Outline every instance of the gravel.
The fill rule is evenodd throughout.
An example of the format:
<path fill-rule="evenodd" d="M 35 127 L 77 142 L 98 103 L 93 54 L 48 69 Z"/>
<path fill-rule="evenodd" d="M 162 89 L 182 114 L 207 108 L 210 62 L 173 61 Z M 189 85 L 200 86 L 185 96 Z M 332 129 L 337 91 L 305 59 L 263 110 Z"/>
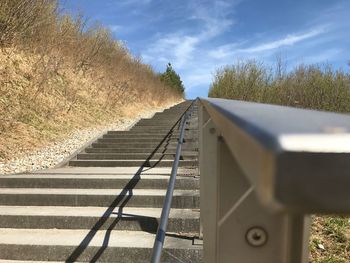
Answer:
<path fill-rule="evenodd" d="M 51 168 L 60 163 L 80 148 L 93 139 L 105 133 L 109 130 L 127 130 L 129 129 L 142 118 L 151 118 L 159 109 L 143 112 L 133 118 L 127 118 L 121 119 L 110 125 L 93 128 L 73 131 L 65 140 L 52 143 L 41 149 L 29 153 L 23 156 L 4 162 L 0 162 L 0 174 L 8 174 L 32 172 L 33 171 Z"/>

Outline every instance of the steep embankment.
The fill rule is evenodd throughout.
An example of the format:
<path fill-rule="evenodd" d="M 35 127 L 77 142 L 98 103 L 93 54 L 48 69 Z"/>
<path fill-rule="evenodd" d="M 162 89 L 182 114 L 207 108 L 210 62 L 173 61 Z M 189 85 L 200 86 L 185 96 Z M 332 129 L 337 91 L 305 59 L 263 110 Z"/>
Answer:
<path fill-rule="evenodd" d="M 124 44 L 114 38 L 113 34 L 105 27 L 98 25 L 87 27 L 84 17 L 58 13 L 59 5 L 57 0 L 2 0 L 0 7 L 0 162 L 45 145 L 49 142 L 64 138 L 74 130 L 84 128 L 92 128 L 114 122 L 125 117 L 131 118 L 141 111 L 158 107 L 165 107 L 182 99 L 183 94 L 161 80 L 160 76 L 138 58 L 132 55 Z"/>
<path fill-rule="evenodd" d="M 142 96 L 142 100 L 131 99 L 138 94 L 121 93 L 117 92 L 115 94 L 101 83 L 94 74 L 85 74 L 81 71 L 76 73 L 69 63 L 62 63 L 59 69 L 53 67 L 51 58 L 30 54 L 13 48 L 0 51 L 0 90 L 1 94 L 0 103 L 0 162 L 18 155 L 43 146 L 52 140 L 58 140 L 64 138 L 74 130 L 84 128 L 91 128 L 115 122 L 119 119 L 136 117 L 139 112 L 167 106 L 179 100 L 179 96 L 165 96 L 148 94 Z M 123 85 L 129 85 L 126 80 Z"/>

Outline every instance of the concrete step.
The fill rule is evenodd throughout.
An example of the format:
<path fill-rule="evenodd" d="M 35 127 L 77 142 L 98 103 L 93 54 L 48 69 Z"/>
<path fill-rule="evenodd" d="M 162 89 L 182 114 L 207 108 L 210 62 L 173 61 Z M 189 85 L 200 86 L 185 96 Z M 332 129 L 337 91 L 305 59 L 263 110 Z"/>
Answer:
<path fill-rule="evenodd" d="M 162 133 L 145 131 L 143 132 L 133 131 L 129 130 L 131 131 L 118 131 L 112 132 L 114 131 L 109 132 L 103 136 L 107 138 L 110 136 L 122 137 L 139 138 L 156 137 L 156 138 L 160 137 L 163 138 L 167 137 L 178 138 L 180 134 L 178 133 L 167 133 L 169 132 Z M 187 137 L 193 137 L 198 138 L 198 131 L 196 130 L 186 131 L 185 129 L 184 135 L 185 139 Z"/>
<path fill-rule="evenodd" d="M 180 125 L 180 119 L 179 117 L 173 118 L 175 117 L 166 117 L 168 118 L 161 119 L 157 118 L 147 119 L 142 119 L 136 123 L 139 124 L 147 126 L 154 123 L 158 124 L 162 126 L 173 127 L 179 127 Z"/>
<path fill-rule="evenodd" d="M 135 124 L 131 129 L 131 130 L 135 130 L 139 129 L 148 130 L 148 129 L 153 130 L 167 130 L 169 131 L 173 128 L 170 126 L 162 126 L 157 124 L 149 125 L 148 126 L 140 124 Z M 194 125 L 187 125 L 184 127 L 188 128 L 193 129 L 198 127 L 198 125 L 196 124 Z M 177 127 L 176 130 L 174 131 L 178 131 Z"/>
<path fill-rule="evenodd" d="M 88 175 L 93 177 L 96 176 L 115 176 L 117 177 L 127 175 L 146 177 L 153 177 L 162 176 L 169 177 L 171 172 L 171 167 L 165 167 L 145 168 L 141 169 L 140 167 L 72 167 L 66 166 L 64 167 L 47 169 L 45 170 L 40 170 L 33 172 L 33 174 L 46 176 L 47 175 L 52 175 L 56 176 L 67 175 L 77 176 Z M 192 178 L 198 175 L 198 168 L 188 168 L 178 167 L 178 176 L 188 176 Z M 24 176 L 28 174 L 16 174 L 15 176 Z M 11 176 L 10 174 L 5 176 Z"/>
<path fill-rule="evenodd" d="M 169 134 L 174 134 L 175 133 L 174 132 L 170 130 L 170 128 L 165 129 L 161 129 L 158 127 L 149 127 L 151 128 L 141 127 L 133 126 L 128 132 L 132 134 L 137 133 L 146 133 L 150 134 L 154 133 Z M 177 135 L 179 135 L 179 132 L 177 131 L 175 131 L 176 136 Z"/>
<path fill-rule="evenodd" d="M 134 189 L 166 189 L 169 181 L 169 176 L 153 174 L 151 175 L 143 174 L 135 176 L 134 174 L 96 174 L 73 174 L 35 174 L 13 175 L 5 175 L 0 177 L 0 188 L 59 188 L 82 189 L 88 189 L 92 188 L 97 189 L 122 189 L 128 185 L 132 185 Z M 178 175 L 175 184 L 175 189 L 181 189 L 186 190 L 199 189 L 199 178 L 191 178 L 187 176 Z"/>
<path fill-rule="evenodd" d="M 175 152 L 174 154 L 165 154 L 157 153 L 150 155 L 152 154 L 136 153 L 132 154 L 118 153 L 82 153 L 77 155 L 77 159 L 80 160 L 92 160 L 97 159 L 102 160 L 100 159 L 109 160 L 124 160 L 133 159 L 142 160 L 146 160 L 149 158 L 159 160 L 174 160 L 175 156 Z M 195 154 L 187 155 L 182 154 L 180 157 L 180 160 L 195 160 L 198 158 L 198 154 L 196 152 Z"/>
<path fill-rule="evenodd" d="M 178 138 L 180 134 L 178 133 L 167 133 L 169 132 L 163 133 L 144 132 L 126 131 L 122 131 L 118 132 L 118 131 L 114 133 L 108 133 L 104 135 L 102 135 L 106 138 L 112 137 L 125 138 L 125 137 L 128 138 L 128 137 L 133 138 L 167 138 L 171 137 L 174 138 Z M 188 134 L 188 132 L 186 133 L 185 131 L 184 135 Z M 193 134 L 195 133 L 190 133 Z"/>
<path fill-rule="evenodd" d="M 132 167 L 137 166 L 142 167 L 140 166 L 147 167 L 172 167 L 174 161 L 172 160 L 153 159 L 149 160 L 100 160 L 96 159 L 98 160 L 70 160 L 69 162 L 69 166 L 84 167 Z M 198 166 L 198 161 L 196 160 L 180 160 L 179 163 L 179 167 L 193 167 Z"/>
<path fill-rule="evenodd" d="M 166 125 L 170 127 L 175 126 L 173 125 L 180 127 L 181 122 L 181 118 L 177 119 L 170 118 L 162 119 L 153 118 L 151 119 L 142 119 L 137 122 L 138 124 L 145 125 L 155 124 L 164 125 L 164 126 Z M 191 122 L 192 117 L 191 117 L 186 120 L 186 124 L 190 124 Z"/>
<path fill-rule="evenodd" d="M 150 148 L 156 151 L 158 147 L 176 148 L 178 143 L 170 141 L 171 142 L 161 142 L 163 143 L 158 142 L 134 143 L 125 143 L 119 142 L 121 143 L 101 142 L 95 142 L 90 145 L 94 148 L 118 148 L 122 149 L 135 148 Z M 199 147 L 197 142 L 185 142 L 182 146 L 184 149 L 193 148 L 195 149 Z"/>
<path fill-rule="evenodd" d="M 154 119 L 150 119 L 146 120 L 139 120 L 141 121 L 137 122 L 137 125 L 144 126 L 162 126 L 171 128 L 172 127 L 177 126 L 175 127 L 179 126 L 179 124 L 178 122 L 173 120 L 169 121 L 158 120 Z"/>
<path fill-rule="evenodd" d="M 167 142 L 176 143 L 178 142 L 178 138 L 174 137 L 175 138 L 166 138 L 162 137 L 164 138 L 101 138 L 97 140 L 97 142 L 104 143 L 156 143 Z M 189 141 L 192 139 L 188 139 L 185 141 Z"/>
<path fill-rule="evenodd" d="M 167 124 L 168 125 L 174 125 L 179 123 L 179 119 L 173 118 L 174 119 L 164 118 L 163 119 L 152 117 L 154 118 L 148 119 L 143 119 L 139 120 L 138 124 L 139 123 L 145 123 L 145 124 L 154 122 Z"/>
<path fill-rule="evenodd" d="M 184 109 L 176 110 L 177 109 L 166 110 L 162 112 L 158 112 L 154 114 L 153 118 L 158 118 L 171 117 L 175 118 L 180 119 L 186 111 L 187 109 L 188 108 Z"/>
<path fill-rule="evenodd" d="M 130 130 L 136 130 L 141 131 L 139 130 L 150 131 L 158 131 L 163 132 L 178 131 L 177 129 L 171 130 L 172 127 L 153 126 L 138 126 L 137 125 L 133 126 Z"/>
<path fill-rule="evenodd" d="M 91 144 L 91 146 L 94 148 L 118 148 L 122 149 L 135 148 L 151 148 L 154 150 L 158 148 L 156 147 L 162 147 L 164 148 L 165 146 L 169 147 L 176 148 L 177 145 L 178 144 L 173 142 L 169 143 L 162 143 L 160 144 L 159 142 L 151 143 L 105 143 L 96 142 Z"/>
<path fill-rule="evenodd" d="M 175 106 L 168 109 L 166 109 L 162 112 L 158 112 L 158 113 L 162 113 L 173 114 L 177 112 L 185 112 L 188 108 L 191 105 L 189 104 L 185 105 L 179 104 Z"/>
<path fill-rule="evenodd" d="M 168 131 L 179 132 L 180 126 L 175 126 L 174 128 L 171 126 L 153 125 L 146 126 L 142 125 L 134 124 L 136 125 L 132 126 L 130 130 L 134 130 L 135 128 L 139 129 L 144 128 L 142 129 L 158 130 L 156 129 L 161 130 Z M 186 128 L 190 127 L 191 124 L 186 124 Z M 197 128 L 197 125 L 195 122 L 193 126 L 196 126 Z"/>
<path fill-rule="evenodd" d="M 157 149 L 155 147 L 149 148 L 111 148 L 95 148 L 89 147 L 85 149 L 86 154 L 87 153 L 144 153 L 151 154 L 156 152 L 159 153 L 174 153 L 175 155 L 176 149 L 175 147 L 171 147 L 167 148 L 161 147 Z"/>
<path fill-rule="evenodd" d="M 148 130 L 143 131 L 133 130 L 129 130 L 127 131 L 111 131 L 107 132 L 104 136 L 121 136 L 144 137 L 169 137 L 167 136 L 175 137 L 179 137 L 180 133 L 176 131 L 177 132 L 168 132 L 170 131 L 160 132 Z M 199 134 L 197 129 L 185 130 L 184 135 L 193 135 L 197 135 Z"/>
<path fill-rule="evenodd" d="M 160 126 L 165 126 L 163 127 L 171 128 L 176 127 L 174 128 L 179 129 L 180 125 L 179 119 L 178 118 L 174 119 L 171 116 L 169 119 L 168 117 L 166 121 L 162 120 L 152 119 L 154 118 L 147 120 L 141 120 L 136 123 L 137 124 L 141 125 L 150 126 L 148 125 L 154 126 L 154 124 L 156 124 Z"/>
<path fill-rule="evenodd" d="M 153 148 L 131 148 L 127 149 L 113 148 L 92 148 L 90 147 L 85 149 L 86 154 L 87 153 L 113 153 L 134 154 L 145 154 L 149 155 L 158 153 L 161 154 L 171 154 L 175 155 L 176 151 L 175 147 L 164 148 L 160 148 L 155 151 L 155 149 Z M 189 149 L 185 149 L 182 151 L 182 155 L 186 156 L 188 152 L 189 153 L 194 153 L 198 154 L 198 151 L 193 150 Z"/>
<path fill-rule="evenodd" d="M 114 135 L 124 134 L 137 135 L 143 134 L 148 135 L 152 135 L 156 134 L 157 136 L 160 135 L 170 135 L 170 134 L 174 135 L 178 135 L 180 134 L 179 131 L 171 131 L 167 129 L 165 130 L 160 131 L 156 130 L 151 130 L 145 129 L 147 130 L 135 130 L 117 131 L 108 131 L 107 134 Z"/>
<path fill-rule="evenodd" d="M 175 128 L 174 131 L 171 126 L 163 126 L 157 125 L 147 126 L 135 124 L 133 127 L 131 127 L 130 131 L 135 131 L 144 130 L 146 132 L 152 131 L 159 130 L 162 132 L 171 132 L 173 131 L 177 133 L 178 135 L 179 133 L 179 129 Z"/>
<path fill-rule="evenodd" d="M 178 138 L 178 136 L 170 134 L 171 135 L 163 134 L 133 134 L 123 133 L 121 134 L 106 134 L 101 138 L 115 138 L 138 139 L 156 139 L 173 138 Z"/>
<path fill-rule="evenodd" d="M 0 205 L 33 206 L 109 206 L 146 207 L 158 208 L 162 207 L 166 189 L 132 189 L 132 185 L 128 185 L 131 190 L 125 189 L 64 189 L 42 188 L 0 188 Z M 194 209 L 199 207 L 199 190 L 174 190 L 174 194 L 172 202 L 172 208 Z"/>
<path fill-rule="evenodd" d="M 35 206 L 0 206 L 0 224 L 2 228 L 32 228 L 53 229 L 51 228 L 62 229 L 83 229 L 102 230 L 107 229 L 110 225 L 114 224 L 114 230 L 145 231 L 155 233 L 157 230 L 162 208 L 118 207 L 75 207 Z M 167 231 L 172 232 L 199 233 L 199 211 L 192 209 L 172 209 L 169 216 L 169 221 Z M 113 223 L 117 221 L 117 225 Z"/>
<path fill-rule="evenodd" d="M 181 119 L 181 115 L 173 116 L 171 115 L 167 116 L 155 115 L 153 118 L 149 119 L 141 119 L 140 122 L 152 122 L 150 121 L 162 122 L 166 123 L 172 126 L 173 125 L 178 124 Z"/>
<path fill-rule="evenodd" d="M 57 261 L 74 262 L 78 261 L 87 262 L 118 262 L 123 263 L 146 262 L 150 262 L 155 234 L 138 231 L 84 230 L 50 229 L 18 229 L 2 228 L 0 231 L 0 259 L 21 260 L 48 261 Z M 189 236 L 171 235 L 167 235 L 165 241 L 162 262 L 202 262 L 202 247 L 197 245 L 193 245 L 193 238 Z"/>
<path fill-rule="evenodd" d="M 179 141 L 177 137 L 168 138 L 164 139 L 164 137 L 156 138 L 139 138 L 141 137 L 131 138 L 126 136 L 122 137 L 114 136 L 116 135 L 112 135 L 108 137 L 103 137 L 97 140 L 97 142 L 106 143 L 159 143 L 175 143 L 175 144 Z M 184 138 L 183 142 L 186 143 L 196 143 L 197 145 L 198 139 L 194 137 L 189 136 Z"/>
<path fill-rule="evenodd" d="M 104 138 L 104 137 L 97 140 L 98 143 L 121 143 L 125 144 L 127 143 L 129 144 L 134 143 L 132 144 L 140 143 L 138 144 L 147 143 L 175 143 L 175 145 L 178 141 L 178 137 L 168 138 L 130 138 L 126 137 L 120 138 Z M 197 139 L 191 138 L 184 138 L 183 142 L 187 143 L 190 142 L 197 142 Z"/>

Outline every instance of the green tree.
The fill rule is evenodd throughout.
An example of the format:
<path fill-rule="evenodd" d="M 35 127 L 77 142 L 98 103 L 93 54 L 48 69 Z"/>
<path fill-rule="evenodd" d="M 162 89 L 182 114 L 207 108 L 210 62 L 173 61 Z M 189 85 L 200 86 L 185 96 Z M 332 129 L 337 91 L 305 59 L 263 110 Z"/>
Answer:
<path fill-rule="evenodd" d="M 175 71 L 172 67 L 171 63 L 168 63 L 166 70 L 164 73 L 160 74 L 160 77 L 161 81 L 175 90 L 182 94 L 184 93 L 184 86 L 180 77 Z"/>

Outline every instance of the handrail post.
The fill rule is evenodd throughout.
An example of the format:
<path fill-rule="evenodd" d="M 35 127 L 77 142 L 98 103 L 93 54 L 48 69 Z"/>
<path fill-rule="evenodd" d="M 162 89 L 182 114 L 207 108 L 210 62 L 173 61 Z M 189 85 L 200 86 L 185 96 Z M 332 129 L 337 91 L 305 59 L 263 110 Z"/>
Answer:
<path fill-rule="evenodd" d="M 217 188 L 218 182 L 217 184 L 218 139 L 218 132 L 215 128 L 215 126 L 208 113 L 202 105 L 200 105 L 199 118 L 199 151 L 200 185 L 200 235 L 203 239 L 203 244 L 204 262 L 207 263 L 216 262 L 216 246 L 217 242 L 216 238 L 217 206 Z M 204 229 L 206 233 L 202 233 Z"/>
<path fill-rule="evenodd" d="M 219 129 L 207 109 L 201 105 L 200 120 L 200 185 L 201 221 L 203 233 L 204 253 L 204 263 L 231 263 L 260 262 L 283 263 L 308 263 L 308 256 L 309 216 L 290 212 L 286 210 L 275 210 L 262 203 L 257 193 L 255 184 L 248 177 L 222 135 L 224 131 Z M 273 158 L 273 156 L 266 156 L 266 158 Z"/>

